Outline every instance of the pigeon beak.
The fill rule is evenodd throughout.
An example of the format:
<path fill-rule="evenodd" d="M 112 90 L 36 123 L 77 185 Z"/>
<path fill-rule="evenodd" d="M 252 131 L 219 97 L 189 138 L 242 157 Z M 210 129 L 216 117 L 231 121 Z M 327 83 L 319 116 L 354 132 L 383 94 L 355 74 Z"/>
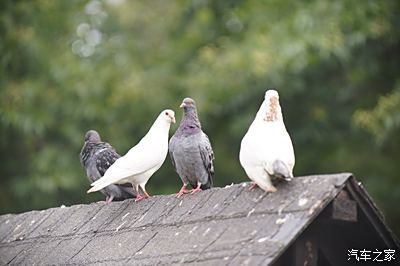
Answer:
<path fill-rule="evenodd" d="M 186 107 L 186 105 L 183 101 L 182 104 L 181 103 L 180 108 Z"/>
<path fill-rule="evenodd" d="M 176 123 L 176 120 L 174 116 L 172 116 L 171 119 L 172 123 Z"/>

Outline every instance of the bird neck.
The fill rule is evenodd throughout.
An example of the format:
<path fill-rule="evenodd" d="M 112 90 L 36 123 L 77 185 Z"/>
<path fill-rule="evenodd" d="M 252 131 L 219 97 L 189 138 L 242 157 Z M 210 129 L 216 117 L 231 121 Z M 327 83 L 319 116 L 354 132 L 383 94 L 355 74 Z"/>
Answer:
<path fill-rule="evenodd" d="M 186 133 L 187 134 L 196 133 L 200 131 L 201 129 L 201 125 L 196 110 L 187 110 L 189 111 L 185 111 L 185 112 L 179 126 L 178 130 L 178 134 L 182 134 Z"/>
<path fill-rule="evenodd" d="M 168 139 L 168 132 L 170 128 L 170 123 L 163 118 L 158 118 L 153 124 L 148 132 L 145 136 L 144 138 L 155 135 L 158 137 L 163 136 L 165 135 Z"/>
<path fill-rule="evenodd" d="M 259 110 L 256 115 L 256 119 L 261 121 L 268 122 L 278 122 L 283 123 L 283 117 L 281 108 L 279 104 L 276 106 L 272 107 L 269 105 L 264 102 L 266 101 L 264 101 L 261 106 Z"/>

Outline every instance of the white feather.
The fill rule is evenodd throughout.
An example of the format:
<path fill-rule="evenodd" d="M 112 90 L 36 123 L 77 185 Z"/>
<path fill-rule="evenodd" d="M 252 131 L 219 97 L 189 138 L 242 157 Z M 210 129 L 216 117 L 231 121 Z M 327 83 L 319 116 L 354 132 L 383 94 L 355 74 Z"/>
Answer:
<path fill-rule="evenodd" d="M 158 117 L 148 132 L 137 145 L 133 147 L 123 156 L 114 162 L 105 173 L 103 177 L 91 184 L 92 186 L 88 193 L 97 191 L 111 184 L 118 184 L 131 183 L 134 185 L 140 185 L 144 187 L 147 182 L 154 172 L 158 170 L 166 159 L 168 148 L 168 135 L 171 122 L 175 122 L 174 113 L 172 110 L 164 110 Z"/>
<path fill-rule="evenodd" d="M 272 164 L 277 160 L 281 160 L 287 167 L 292 177 L 293 175 L 293 168 L 295 164 L 295 157 L 292 142 L 284 124 L 280 106 L 278 101 L 277 114 L 275 121 L 266 121 L 267 113 L 269 110 L 269 101 L 272 96 L 279 98 L 278 92 L 270 90 L 266 92 L 265 99 L 248 131 L 242 139 L 239 157 L 241 164 L 249 178 L 255 182 L 258 186 L 267 191 L 272 191 L 276 188 L 272 186 L 269 173 L 273 173 Z"/>

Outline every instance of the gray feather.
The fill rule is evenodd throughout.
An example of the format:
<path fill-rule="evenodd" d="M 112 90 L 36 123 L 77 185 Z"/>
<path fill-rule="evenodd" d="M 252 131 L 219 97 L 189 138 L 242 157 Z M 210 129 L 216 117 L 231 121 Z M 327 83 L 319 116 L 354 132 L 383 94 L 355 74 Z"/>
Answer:
<path fill-rule="evenodd" d="M 199 181 L 203 190 L 212 187 L 213 183 L 214 169 L 213 160 L 214 162 L 214 154 L 208 137 L 201 129 L 201 125 L 197 113 L 195 103 L 192 99 L 186 98 L 183 102 L 187 101 L 188 103 L 184 108 L 184 114 L 179 127 L 169 142 L 169 151 L 172 163 L 176 171 L 184 184 L 190 184 L 194 189 L 196 186 Z"/>
<path fill-rule="evenodd" d="M 286 180 L 287 181 L 291 181 L 293 177 L 290 172 L 290 171 L 288 167 L 284 162 L 280 160 L 275 160 L 277 161 L 274 161 L 272 166 L 274 171 L 272 175 L 278 178 L 281 178 Z"/>
<path fill-rule="evenodd" d="M 95 130 L 91 130 L 86 133 L 85 138 L 85 142 L 81 150 L 80 155 L 80 160 L 86 171 L 87 176 L 90 182 L 93 182 L 101 178 L 107 170 L 117 159 L 121 157 L 110 144 L 101 141 L 99 134 Z M 122 200 L 135 197 L 132 186 L 128 186 L 116 185 L 113 184 L 102 189 L 101 192 L 108 197 L 112 197 L 116 200 Z"/>

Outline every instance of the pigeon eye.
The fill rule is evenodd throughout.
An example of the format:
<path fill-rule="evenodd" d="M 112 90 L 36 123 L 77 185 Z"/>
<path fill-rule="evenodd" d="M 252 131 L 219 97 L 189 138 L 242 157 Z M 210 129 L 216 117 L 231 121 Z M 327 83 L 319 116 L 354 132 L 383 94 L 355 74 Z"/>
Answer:
<path fill-rule="evenodd" d="M 168 112 L 164 112 L 166 113 L 164 114 L 168 116 Z"/>

